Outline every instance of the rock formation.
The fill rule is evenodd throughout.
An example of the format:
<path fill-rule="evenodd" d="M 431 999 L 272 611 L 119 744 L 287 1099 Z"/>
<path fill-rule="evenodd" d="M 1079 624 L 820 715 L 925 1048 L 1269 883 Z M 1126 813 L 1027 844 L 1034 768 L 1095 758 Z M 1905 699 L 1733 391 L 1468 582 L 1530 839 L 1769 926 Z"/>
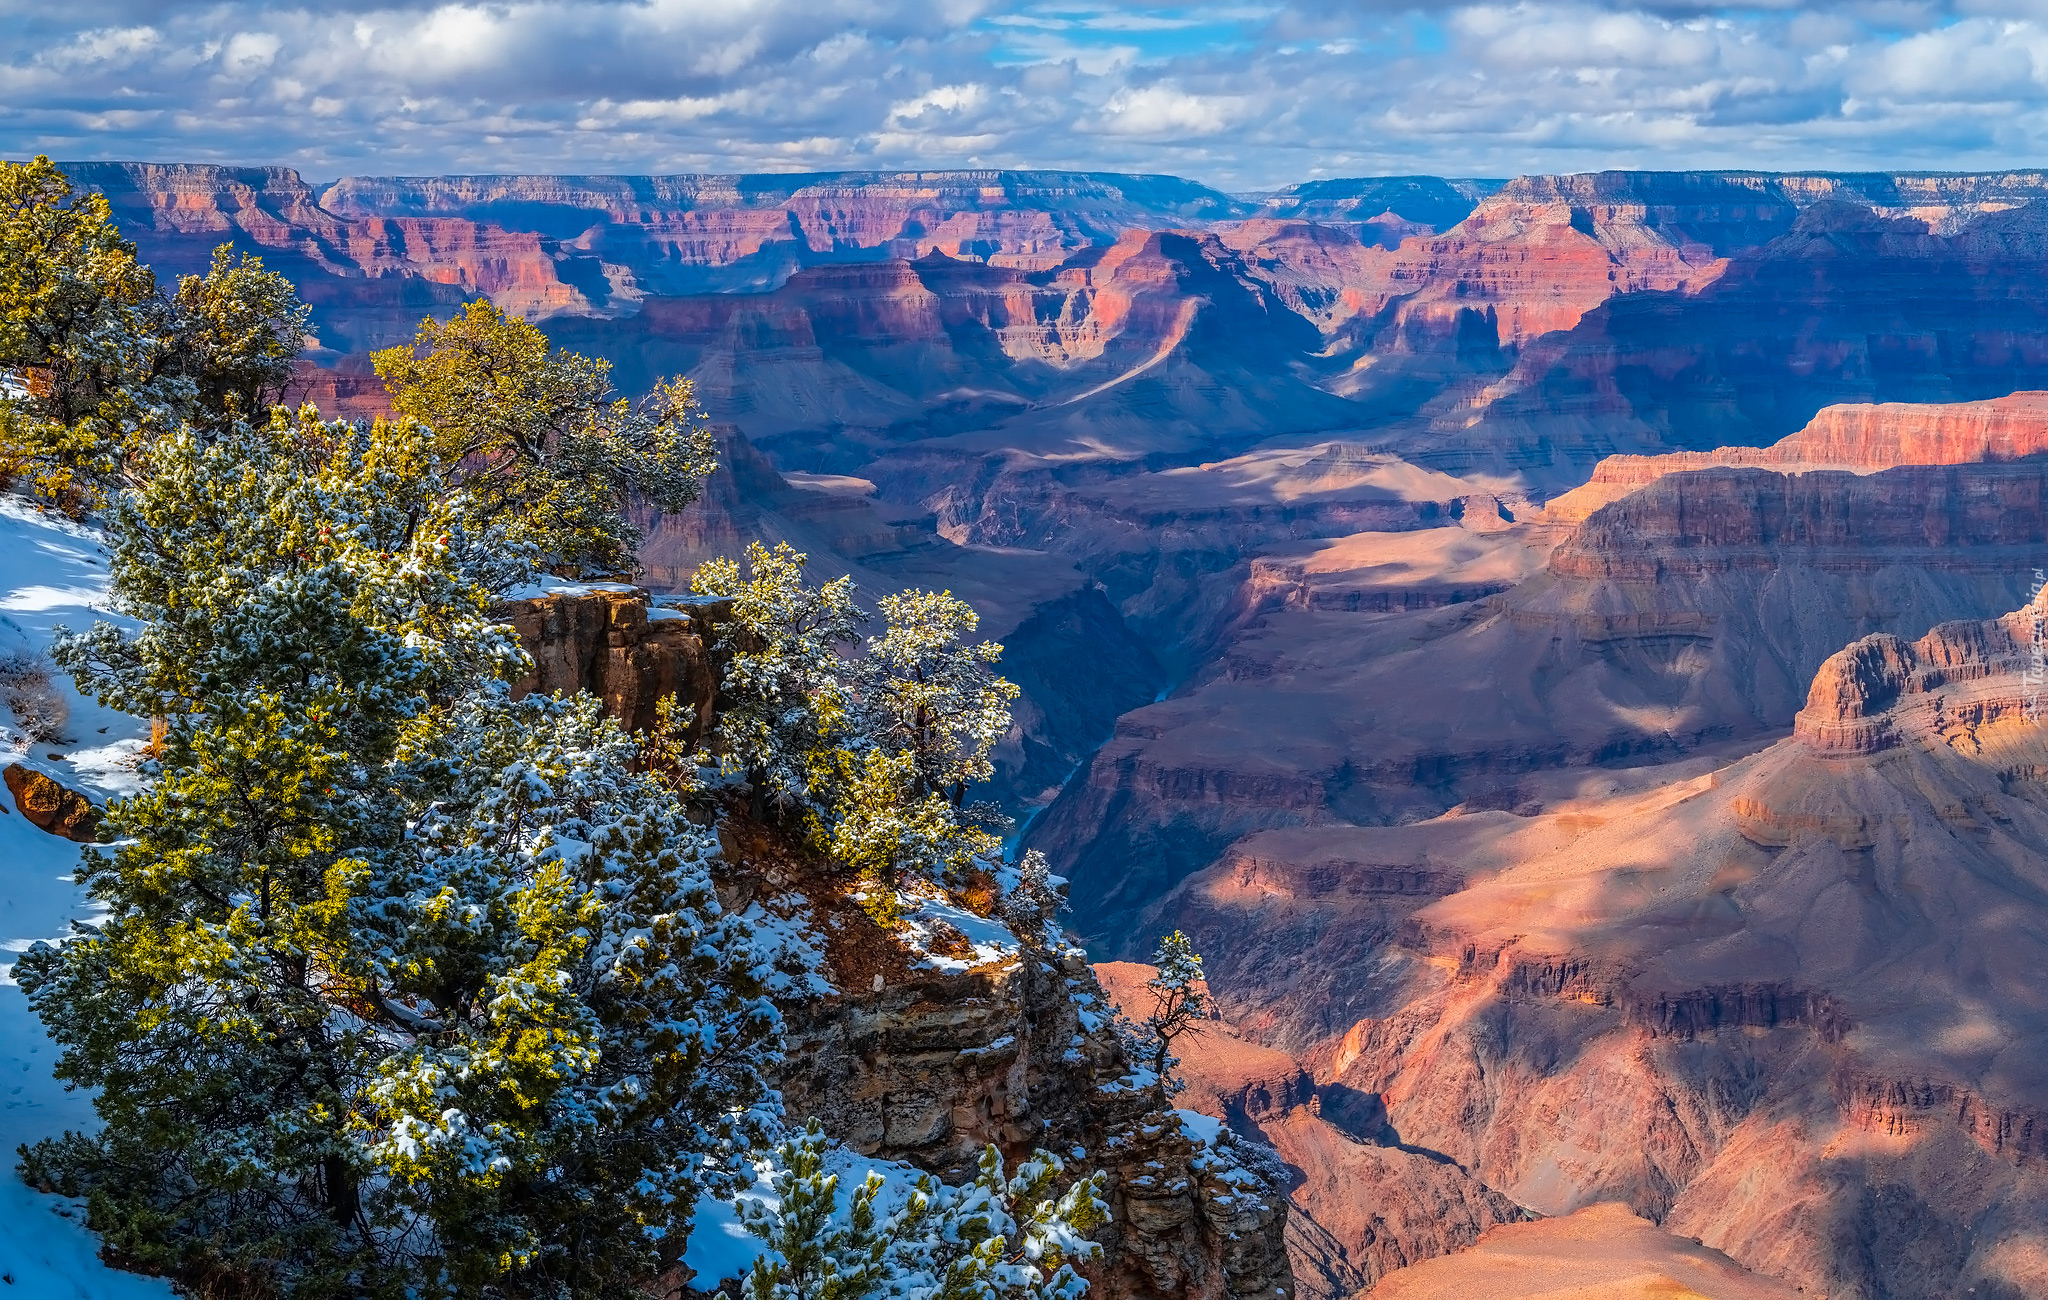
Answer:
<path fill-rule="evenodd" d="M 48 833 L 84 843 L 95 842 L 101 812 L 82 794 L 67 787 L 46 774 L 18 763 L 9 763 L 1 774 L 19 813 L 32 824 Z"/>
<path fill-rule="evenodd" d="M 1562 1218 L 1505 1225 L 1487 1232 L 1473 1250 L 1400 1273 L 1372 1291 L 1373 1300 L 1556 1300 L 1567 1295 L 1584 1300 L 1666 1300 L 1671 1297 L 1699 1297 L 1703 1300 L 1794 1300 L 1802 1293 L 1793 1286 L 1764 1278 L 1740 1267 L 1722 1253 L 1658 1229 L 1616 1202 L 1591 1205 Z"/>
<path fill-rule="evenodd" d="M 1375 1108 L 1340 1087 L 1320 1089 L 1302 1065 L 1286 1053 L 1246 1040 L 1224 1019 L 1214 1016 L 1175 1045 L 1188 1089 L 1175 1104 L 1227 1121 L 1233 1129 L 1272 1146 L 1290 1175 L 1287 1245 L 1301 1294 L 1309 1300 L 1340 1300 L 1411 1264 L 1470 1247 L 1492 1225 L 1521 1220 L 1522 1210 L 1441 1157 L 1396 1145 Z M 1152 1004 L 1144 985 L 1154 968 L 1116 961 L 1095 967 L 1109 998 L 1131 1015 L 1142 1017 Z"/>
<path fill-rule="evenodd" d="M 2038 722 L 2040 617 L 2031 607 L 1999 620 L 1942 625 L 1914 642 L 1880 634 L 1854 643 L 1822 666 L 1794 734 L 1742 760 L 1667 768 L 1528 816 L 1484 812 L 1387 829 L 1300 830 L 1295 860 L 1317 840 L 1341 848 L 1326 867 L 1253 868 L 1254 880 L 1309 881 L 1285 921 L 1241 864 L 1206 870 L 1161 906 L 1158 923 L 1187 925 L 1210 952 L 1264 944 L 1257 960 L 1210 976 L 1224 998 L 1307 1044 L 1317 1079 L 1376 1099 L 1402 1142 L 1439 1151 L 1515 1200 L 1551 1215 L 1607 1199 L 1758 1270 L 1837 1297 L 2031 1296 L 2048 1284 L 2039 1226 L 2048 1216 L 2041 1136 L 2048 1121 L 2048 1019 L 2032 976 L 2048 943 L 2048 734 Z M 1352 969 L 1351 1001 L 1365 1013 L 1343 1033 L 1290 1009 L 1316 1003 L 1282 988 L 1298 971 Z M 1377 909 L 1381 924 L 1358 924 L 1358 908 Z"/>
<path fill-rule="evenodd" d="M 511 626 L 534 661 L 533 672 L 513 686 L 515 699 L 534 692 L 572 694 L 582 690 L 603 701 L 606 711 L 631 730 L 646 730 L 654 724 L 659 699 L 672 694 L 692 710 L 691 739 L 702 736 L 714 716 L 718 677 L 707 647 L 722 604 L 716 602 L 652 604 L 648 591 L 616 583 L 561 587 L 540 595 L 511 599 L 494 608 L 492 616 Z"/>
<path fill-rule="evenodd" d="M 1549 501 L 1543 508 L 1544 519 L 1577 524 L 1599 509 L 1670 473 L 1711 468 L 1756 467 L 1790 474 L 1828 468 L 1862 473 L 1902 465 L 1943 465 L 2010 460 L 2048 453 L 2048 392 L 2021 392 L 1984 401 L 1933 405 L 1913 403 L 1850 403 L 1823 408 L 1804 428 L 1765 448 L 1727 447 L 1705 452 L 1674 452 L 1659 456 L 1616 455 L 1602 459 L 1587 482 Z"/>
<path fill-rule="evenodd" d="M 1813 672 L 1842 641 L 1876 629 L 1911 636 L 1942 620 L 1983 616 L 2026 600 L 2037 569 L 2048 565 L 2048 459 L 1851 472 L 1714 469 L 1670 474 L 1595 513 L 1561 542 L 1541 524 L 1485 533 L 1431 529 L 1458 545 L 1422 550 L 1424 534 L 1381 535 L 1374 578 L 1404 596 L 1356 600 L 1355 609 L 1407 609 L 1378 619 L 1349 613 L 1352 600 L 1293 595 L 1258 605 L 1274 562 L 1250 565 L 1245 599 L 1256 611 L 1201 676 L 1170 699 L 1126 715 L 1089 768 L 1031 828 L 1030 839 L 1067 866 L 1090 934 L 1117 935 L 1134 909 L 1251 830 L 1330 821 L 1368 823 L 1435 815 L 1455 806 L 1519 808 L 1593 767 L 1644 762 L 1789 728 Z M 1441 564 L 1465 551 L 1494 555 L 1503 576 L 1532 567 L 1532 551 L 1555 542 L 1541 571 L 1496 596 L 1448 563 L 1431 585 L 1384 564 L 1402 556 Z"/>

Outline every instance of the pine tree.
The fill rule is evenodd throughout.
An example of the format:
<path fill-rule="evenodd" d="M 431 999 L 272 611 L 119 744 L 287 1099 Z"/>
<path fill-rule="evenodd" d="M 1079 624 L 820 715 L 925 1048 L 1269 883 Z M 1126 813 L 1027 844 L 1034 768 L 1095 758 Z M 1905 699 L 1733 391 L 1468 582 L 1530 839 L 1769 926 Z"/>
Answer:
<path fill-rule="evenodd" d="M 1186 1083 L 1172 1073 L 1180 1060 L 1172 1054 L 1173 1042 L 1187 1033 L 1198 1032 L 1209 1011 L 1201 959 L 1184 933 L 1177 931 L 1161 939 L 1151 959 L 1156 973 L 1146 982 L 1155 1004 L 1144 1020 L 1135 1024 L 1120 1016 L 1117 1027 L 1128 1055 L 1152 1073 L 1159 1100 L 1163 1103 L 1185 1090 Z"/>
<path fill-rule="evenodd" d="M 897 887 L 904 877 L 957 882 L 977 857 L 995 855 L 1002 842 L 980 826 L 964 819 L 948 801 L 934 793 L 918 794 L 914 756 L 897 755 L 876 747 L 859 753 L 837 751 L 838 770 L 827 845 L 831 856 L 861 881 L 863 907 L 880 925 L 892 926 L 901 918 Z"/>
<path fill-rule="evenodd" d="M 1026 946 L 1041 946 L 1045 941 L 1048 927 L 1053 924 L 1066 899 L 1065 883 L 1053 876 L 1046 855 L 1038 849 L 1026 849 L 1017 862 L 1018 882 L 1003 898 L 1003 915 L 1006 922 Z"/>
<path fill-rule="evenodd" d="M 220 247 L 205 275 L 183 277 L 168 298 L 116 228 L 104 196 L 78 193 L 46 157 L 25 165 L 0 164 L 0 371 L 17 389 L 0 404 L 0 469 L 47 497 L 81 509 L 95 508 L 148 473 L 151 448 L 186 422 L 211 433 L 237 422 L 261 422 L 290 383 L 310 312 L 287 279 L 264 269 L 261 260 Z"/>
<path fill-rule="evenodd" d="M 629 573 L 640 535 L 626 512 L 635 500 L 670 514 L 697 499 L 703 479 L 715 468 L 714 446 L 687 379 L 662 382 L 639 404 L 612 395 L 609 363 L 551 347 L 538 329 L 479 299 L 446 323 L 423 320 L 412 345 L 377 351 L 372 360 L 399 413 L 419 419 L 436 431 L 436 451 L 458 474 L 483 518 L 502 523 L 513 538 L 535 546 L 548 566 L 568 576 Z"/>
<path fill-rule="evenodd" d="M 164 374 L 171 338 L 152 272 L 138 261 L 134 245 L 119 234 L 104 196 L 79 193 L 46 156 L 26 164 L 0 163 L 0 378 L 0 400 L 8 409 L 0 467 L 50 498 L 80 506 L 97 505 L 109 485 L 119 483 L 144 432 L 167 433 L 192 401 L 191 387 Z"/>
<path fill-rule="evenodd" d="M 260 257 L 244 253 L 238 258 L 225 244 L 214 251 L 209 269 L 202 275 L 182 276 L 169 302 L 171 330 L 170 370 L 192 383 L 192 406 L 184 418 L 205 428 L 222 429 L 236 423 L 260 421 L 281 401 L 295 376 L 294 363 L 302 351 L 311 310 L 285 276 L 266 270 Z"/>
<path fill-rule="evenodd" d="M 978 627 L 979 617 L 971 606 L 948 593 L 912 590 L 880 598 L 877 605 L 888 626 L 883 636 L 871 638 L 854 674 L 860 701 L 863 732 L 879 746 L 911 758 L 914 795 L 942 795 L 958 810 L 969 786 L 993 775 L 988 753 L 1010 728 L 1010 705 L 1020 690 L 992 670 L 1003 649 L 998 643 L 963 644 L 960 638 Z"/>

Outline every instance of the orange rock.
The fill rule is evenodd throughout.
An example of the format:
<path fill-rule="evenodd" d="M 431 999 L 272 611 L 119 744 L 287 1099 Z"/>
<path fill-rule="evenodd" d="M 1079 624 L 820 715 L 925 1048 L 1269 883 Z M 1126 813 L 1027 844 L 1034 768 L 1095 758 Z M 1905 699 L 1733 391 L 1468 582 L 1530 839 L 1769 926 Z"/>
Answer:
<path fill-rule="evenodd" d="M 84 795 L 70 789 L 43 773 L 14 762 L 4 769 L 4 780 L 21 814 L 40 829 L 78 842 L 89 843 L 96 839 L 100 813 Z"/>

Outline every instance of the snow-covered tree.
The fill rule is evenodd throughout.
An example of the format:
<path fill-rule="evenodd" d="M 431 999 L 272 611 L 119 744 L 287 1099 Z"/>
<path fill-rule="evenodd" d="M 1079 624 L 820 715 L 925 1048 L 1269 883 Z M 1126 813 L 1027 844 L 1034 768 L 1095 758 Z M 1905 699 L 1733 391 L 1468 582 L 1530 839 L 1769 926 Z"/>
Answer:
<path fill-rule="evenodd" d="M 876 744 L 911 757 L 914 794 L 942 794 L 954 808 L 963 807 L 968 785 L 990 777 L 989 752 L 1010 728 L 1010 703 L 1018 697 L 1018 688 L 995 674 L 995 663 L 1005 648 L 990 640 L 972 646 L 960 640 L 982 623 L 974 607 L 950 593 L 909 590 L 876 602 L 890 628 L 880 637 L 868 637 L 868 650 L 856 668 L 862 726 Z"/>
<path fill-rule="evenodd" d="M 447 322 L 423 321 L 411 346 L 377 351 L 372 361 L 399 411 L 433 427 L 442 462 L 455 467 L 483 517 L 503 523 L 514 538 L 533 544 L 550 567 L 570 575 L 617 574 L 632 571 L 639 534 L 626 512 L 635 500 L 672 514 L 695 500 L 716 463 L 714 445 L 688 380 L 664 381 L 639 403 L 614 396 L 608 362 L 553 348 L 537 328 L 480 298 Z"/>
<path fill-rule="evenodd" d="M 1047 926 L 1054 921 L 1066 898 L 1065 885 L 1054 877 L 1045 854 L 1038 849 L 1026 849 L 1016 863 L 1017 882 L 1002 899 L 1004 920 L 1026 945 L 1043 944 Z"/>
<path fill-rule="evenodd" d="M 1198 1031 L 1209 1011 L 1202 962 L 1189 939 L 1179 930 L 1161 939 L 1151 959 L 1156 973 L 1146 982 L 1155 1002 L 1150 1013 L 1140 1022 L 1119 1018 L 1118 1027 L 1127 1055 L 1153 1073 L 1162 1102 L 1184 1091 L 1186 1083 L 1171 1073 L 1180 1062 L 1172 1053 L 1172 1043 L 1185 1034 Z"/>
<path fill-rule="evenodd" d="M 739 1201 L 742 1219 L 768 1246 L 741 1287 L 744 1300 L 1076 1300 L 1087 1288 L 1071 1262 L 1095 1257 L 1101 1248 L 1084 1235 L 1107 1218 L 1102 1173 L 1065 1182 L 1062 1162 L 1040 1150 L 1006 1178 L 997 1150 L 985 1148 L 973 1181 L 954 1188 L 920 1175 L 908 1190 L 891 1198 L 883 1175 L 870 1171 L 843 1210 L 828 1142 L 815 1120 L 777 1146 L 769 1180 L 775 1200 L 772 1209 L 755 1197 Z"/>
<path fill-rule="evenodd" d="M 903 877 L 957 881 L 976 857 L 998 853 L 1002 842 L 983 828 L 961 817 L 949 802 L 935 793 L 918 794 L 914 758 L 873 747 L 858 755 L 841 751 L 832 805 L 832 820 L 827 842 L 830 855 L 864 884 L 862 899 L 866 910 L 879 924 L 892 925 L 899 919 L 898 886 Z"/>
<path fill-rule="evenodd" d="M 476 697 L 445 720 L 464 753 L 448 792 L 415 821 L 408 848 L 358 881 L 367 997 L 393 1051 L 379 1059 L 349 1115 L 349 1130 L 380 1182 L 370 1219 L 390 1240 L 429 1243 L 406 1268 L 417 1277 L 441 1269 L 448 1294 L 620 1295 L 679 1260 L 699 1195 L 729 1193 L 777 1116 L 763 1081 L 776 1064 L 778 1023 L 744 924 L 718 907 L 708 869 L 718 847 L 659 785 L 627 770 L 634 744 L 587 694 L 565 700 Z"/>
<path fill-rule="evenodd" d="M 101 1129 L 38 1145 L 24 1161 L 32 1180 L 86 1195 L 91 1222 L 117 1252 L 146 1266 L 288 1296 L 606 1296 L 678 1259 L 698 1193 L 729 1190 L 772 1105 L 763 1082 L 776 1026 L 744 928 L 718 909 L 707 872 L 716 848 L 656 781 L 628 772 L 635 745 L 588 700 L 510 702 L 503 684 L 527 663 L 509 631 L 488 622 L 489 590 L 513 564 L 448 489 L 425 428 L 408 420 L 357 428 L 282 417 L 208 438 L 182 431 L 161 442 L 148 481 L 114 505 L 114 591 L 138 636 L 103 625 L 60 643 L 54 656 L 106 704 L 163 720 L 149 789 L 108 810 L 120 847 L 89 858 L 81 877 L 109 914 L 70 942 L 25 954 L 16 976 L 62 1050 L 59 1077 L 95 1089 Z"/>
<path fill-rule="evenodd" d="M 260 258 L 246 253 L 237 258 L 229 246 L 217 247 L 205 274 L 181 276 L 168 304 L 172 346 L 167 368 L 192 384 L 193 406 L 183 417 L 204 427 L 223 428 L 238 422 L 260 421 L 283 399 L 294 377 L 294 362 L 302 350 L 311 311 L 285 276 L 266 270 Z"/>
<path fill-rule="evenodd" d="M 732 599 L 732 612 L 719 628 L 715 649 L 724 662 L 717 730 L 721 761 L 728 772 L 744 773 L 763 811 L 786 813 L 819 799 L 821 782 L 832 775 L 832 753 L 847 723 L 847 663 L 839 649 L 852 643 L 862 616 L 853 603 L 854 583 L 845 576 L 814 587 L 804 579 L 805 555 L 780 542 L 771 550 L 756 541 L 748 547 L 745 569 L 730 559 L 714 559 L 699 567 L 691 582 L 694 593 Z"/>
<path fill-rule="evenodd" d="M 310 313 L 286 278 L 264 269 L 260 259 L 219 248 L 206 274 L 183 277 L 168 297 L 116 228 L 104 196 L 77 193 L 62 172 L 41 156 L 29 164 L 0 163 L 0 379 L 11 380 L 12 395 L 0 395 L 0 469 L 52 500 L 90 509 L 147 473 L 153 444 L 187 422 L 210 432 L 240 421 L 261 421 L 286 391 Z"/>
<path fill-rule="evenodd" d="M 912 760 L 915 796 L 938 794 L 960 809 L 968 787 L 993 775 L 988 753 L 1011 726 L 1010 706 L 1020 689 L 993 671 L 1003 649 L 999 643 L 964 644 L 960 638 L 975 631 L 980 618 L 970 605 L 949 593 L 913 590 L 882 597 L 876 604 L 888 627 L 882 636 L 870 638 L 855 671 L 863 732 L 874 744 Z"/>

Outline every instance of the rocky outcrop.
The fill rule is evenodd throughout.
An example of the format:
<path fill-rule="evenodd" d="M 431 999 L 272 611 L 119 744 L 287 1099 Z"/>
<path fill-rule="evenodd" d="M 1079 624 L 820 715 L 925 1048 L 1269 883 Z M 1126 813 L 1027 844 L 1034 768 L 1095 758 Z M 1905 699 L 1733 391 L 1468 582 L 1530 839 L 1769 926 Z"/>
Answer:
<path fill-rule="evenodd" d="M 1490 1226 L 1523 1218 L 1521 1209 L 1440 1156 L 1399 1146 L 1377 1111 L 1339 1088 L 1319 1089 L 1303 1065 L 1284 1052 L 1255 1043 L 1214 1013 L 1175 1045 L 1186 1089 L 1175 1104 L 1226 1120 L 1235 1130 L 1270 1145 L 1290 1175 L 1287 1245 L 1302 1296 L 1317 1300 L 1338 1300 L 1414 1263 L 1469 1247 Z M 1144 982 L 1156 972 L 1147 965 L 1116 962 L 1095 967 L 1110 998 L 1132 1015 L 1142 1016 L 1152 1003 Z"/>
<path fill-rule="evenodd" d="M 1078 1165 L 1107 1172 L 1111 1221 L 1100 1234 L 1106 1254 L 1090 1268 L 1091 1293 L 1119 1300 L 1262 1300 L 1296 1294 L 1285 1245 L 1288 1213 L 1284 1196 L 1240 1138 L 1191 1131 L 1133 1078 L 1112 1024 L 1112 1009 L 1080 951 L 1033 948 L 965 969 L 940 970 L 917 960 L 826 886 L 806 884 L 826 959 L 821 972 L 839 992 L 786 1001 L 788 1050 L 780 1088 L 792 1116 L 818 1119 L 828 1131 L 862 1153 L 910 1163 L 950 1179 L 970 1175 L 983 1147 L 994 1144 L 1012 1160 L 1037 1148 L 1078 1154 Z"/>
<path fill-rule="evenodd" d="M 533 672 L 513 686 L 514 695 L 588 692 L 603 701 L 607 712 L 632 731 L 652 728 L 660 699 L 671 694 L 693 710 L 690 740 L 701 737 L 713 718 L 719 679 L 707 647 L 722 605 L 717 602 L 672 601 L 656 606 L 646 590 L 614 583 L 562 587 L 540 595 L 509 600 L 492 609 L 493 616 L 511 627 L 533 660 Z"/>
<path fill-rule="evenodd" d="M 32 824 L 48 833 L 83 843 L 96 841 L 101 812 L 84 795 L 67 787 L 46 774 L 18 763 L 9 763 L 4 770 L 4 782 L 14 800 L 17 811 Z"/>
<path fill-rule="evenodd" d="M 1605 1300 L 1662 1300 L 1666 1297 L 1707 1300 L 1798 1300 L 1800 1289 L 1745 1270 L 1722 1253 L 1657 1227 L 1614 1202 L 1592 1205 L 1564 1217 L 1503 1225 L 1484 1233 L 1473 1250 L 1420 1264 L 1389 1279 L 1370 1293 L 1374 1300 L 1466 1300 L 1479 1295 L 1491 1300 L 1554 1300 L 1566 1296 Z"/>

